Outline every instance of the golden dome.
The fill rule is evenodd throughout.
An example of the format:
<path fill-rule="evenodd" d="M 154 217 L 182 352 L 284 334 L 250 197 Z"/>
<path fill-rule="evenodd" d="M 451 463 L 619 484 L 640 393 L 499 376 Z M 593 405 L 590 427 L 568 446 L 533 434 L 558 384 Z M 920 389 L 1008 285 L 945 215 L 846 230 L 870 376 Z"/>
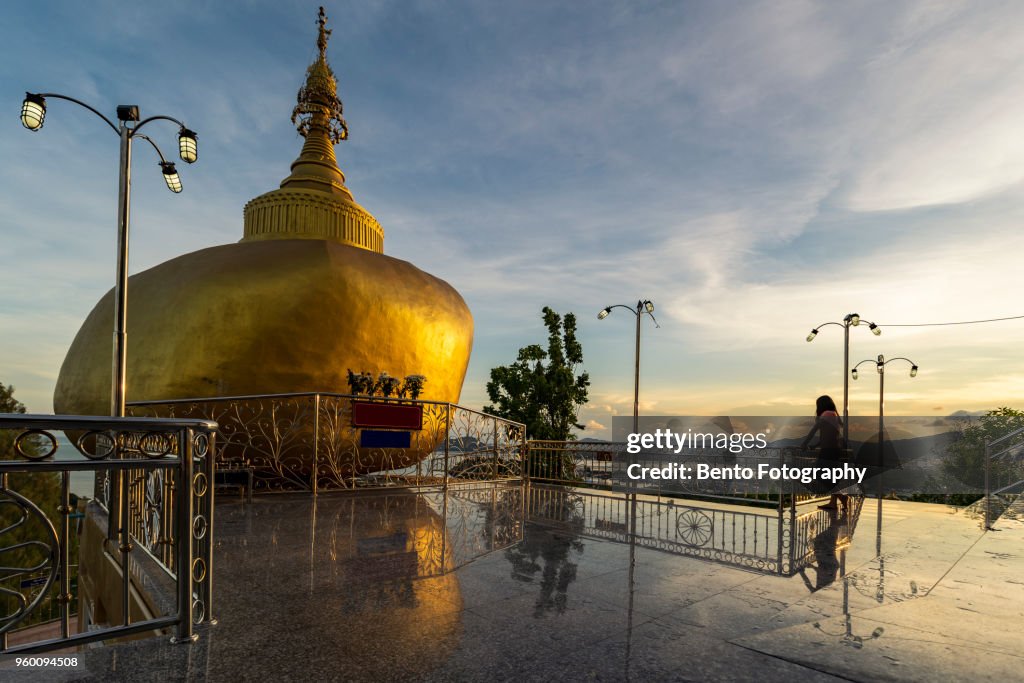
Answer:
<path fill-rule="evenodd" d="M 328 32 L 320 15 L 320 56 L 310 68 L 296 108 L 304 148 L 280 188 L 251 200 L 245 207 L 244 238 L 238 243 L 216 246 L 179 256 L 130 277 L 128 302 L 127 399 L 138 402 L 311 392 L 347 393 L 348 370 L 396 376 L 419 374 L 429 378 L 422 400 L 458 403 L 473 343 L 473 318 L 464 300 L 451 285 L 405 261 L 383 254 L 383 230 L 371 214 L 354 202 L 334 155 L 332 135 L 344 131 L 339 101 L 336 108 L 328 102 L 335 86 L 324 56 Z M 57 413 L 102 414 L 109 408 L 113 293 L 109 291 L 89 314 L 68 350 L 55 387 L 54 404 Z M 434 448 L 430 443 L 426 450 L 413 448 L 391 458 L 380 448 L 338 466 L 340 470 L 357 474 L 416 463 Z M 315 454 L 302 452 L 289 467 L 299 474 L 313 472 Z"/>

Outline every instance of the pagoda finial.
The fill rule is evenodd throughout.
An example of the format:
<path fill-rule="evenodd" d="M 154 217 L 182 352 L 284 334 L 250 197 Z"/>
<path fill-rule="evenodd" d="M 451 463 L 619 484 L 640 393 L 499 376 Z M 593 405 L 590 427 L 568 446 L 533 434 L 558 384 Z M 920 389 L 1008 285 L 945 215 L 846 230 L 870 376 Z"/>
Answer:
<path fill-rule="evenodd" d="M 337 81 L 327 61 L 326 54 L 327 43 L 332 31 L 326 28 L 327 18 L 323 6 L 319 8 L 317 23 L 319 27 L 317 42 L 319 57 L 307 68 L 305 84 L 298 90 L 297 105 L 293 110 L 291 120 L 303 137 L 308 137 L 315 129 L 327 134 L 332 145 L 348 138 L 348 127 L 342 115 L 344 106 L 337 96 Z"/>
<path fill-rule="evenodd" d="M 321 58 L 326 60 L 326 53 L 327 43 L 332 32 L 331 30 L 326 28 L 327 17 L 323 6 L 320 6 L 319 9 L 317 22 L 319 27 L 319 33 L 317 43 Z"/>

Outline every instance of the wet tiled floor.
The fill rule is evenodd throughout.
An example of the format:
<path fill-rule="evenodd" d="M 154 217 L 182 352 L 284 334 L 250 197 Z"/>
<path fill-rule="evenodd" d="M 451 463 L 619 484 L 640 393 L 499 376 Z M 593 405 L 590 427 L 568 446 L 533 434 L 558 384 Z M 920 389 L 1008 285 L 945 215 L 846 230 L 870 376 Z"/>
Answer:
<path fill-rule="evenodd" d="M 809 560 L 789 577 L 725 553 L 707 559 L 687 554 L 682 546 L 630 544 L 608 529 L 624 529 L 621 518 L 581 521 L 579 495 L 568 490 L 553 497 L 570 503 L 564 513 L 540 515 L 519 487 L 476 486 L 447 492 L 259 497 L 250 505 L 226 496 L 218 505 L 216 525 L 216 625 L 202 628 L 197 644 L 172 647 L 163 637 L 83 651 L 80 668 L 52 676 L 56 680 L 322 680 L 535 681 L 590 680 L 856 681 L 1019 680 L 1024 666 L 1019 629 L 1024 611 L 1024 522 L 1004 518 L 986 535 L 975 517 L 945 506 L 884 501 L 881 536 L 877 535 L 876 501 L 867 499 L 856 520 L 836 515 L 812 527 L 819 541 L 808 540 Z M 811 505 L 799 513 L 818 514 Z"/>

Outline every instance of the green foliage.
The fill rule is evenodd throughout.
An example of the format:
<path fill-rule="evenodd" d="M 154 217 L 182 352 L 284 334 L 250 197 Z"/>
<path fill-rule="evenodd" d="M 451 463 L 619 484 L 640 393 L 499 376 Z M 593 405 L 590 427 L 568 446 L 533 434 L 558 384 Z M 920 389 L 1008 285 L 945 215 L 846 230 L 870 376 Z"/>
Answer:
<path fill-rule="evenodd" d="M 0 383 L 0 413 L 9 414 L 26 414 L 26 407 L 14 397 L 15 386 Z M 0 429 L 0 460 L 15 459 L 14 443 L 20 431 Z M 41 439 L 33 438 L 27 438 L 22 440 L 21 448 L 31 455 L 35 455 L 42 452 L 43 445 Z"/>
<path fill-rule="evenodd" d="M 13 393 L 15 388 L 11 385 L 5 385 L 0 381 L 0 413 L 25 413 L 26 409 L 24 405 L 14 397 Z"/>
<path fill-rule="evenodd" d="M 986 444 L 1024 426 L 1024 411 L 1001 407 L 990 412 L 976 421 L 963 421 L 956 427 L 956 438 L 946 448 L 943 459 L 942 468 L 943 474 L 971 487 L 982 488 L 984 484 L 985 470 L 985 448 Z M 992 471 L 992 483 L 1006 478 L 1009 463 L 1001 461 L 994 461 Z"/>
<path fill-rule="evenodd" d="M 548 307 L 543 307 L 543 319 L 549 333 L 547 351 L 538 344 L 520 348 L 516 362 L 510 365 L 493 368 L 486 388 L 491 404 L 483 409 L 487 413 L 526 424 L 528 439 L 571 440 L 575 438 L 571 429 L 585 429 L 578 421 L 578 411 L 587 401 L 590 381 L 587 372 L 576 375 L 576 369 L 582 362 L 582 348 L 576 337 L 576 317 L 569 312 L 563 318 Z"/>

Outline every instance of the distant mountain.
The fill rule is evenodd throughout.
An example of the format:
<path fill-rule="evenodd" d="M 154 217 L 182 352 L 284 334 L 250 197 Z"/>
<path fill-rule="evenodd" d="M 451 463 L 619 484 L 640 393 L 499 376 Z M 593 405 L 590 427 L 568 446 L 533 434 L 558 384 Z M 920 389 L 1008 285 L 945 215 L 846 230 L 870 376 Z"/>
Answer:
<path fill-rule="evenodd" d="M 986 410 L 970 411 L 962 410 L 958 410 L 949 415 L 950 418 L 953 418 L 980 417 L 985 415 L 990 411 Z"/>
<path fill-rule="evenodd" d="M 892 461 L 890 454 L 894 454 L 900 463 L 906 463 L 920 459 L 926 461 L 935 459 L 943 453 L 946 447 L 957 436 L 952 432 L 947 432 L 935 435 L 918 437 L 891 439 L 887 437 L 885 442 L 887 462 Z M 864 441 L 851 441 L 851 448 L 858 458 L 870 460 L 877 459 L 877 440 Z M 802 439 L 782 439 L 769 443 L 770 447 L 782 448 L 787 447 L 799 447 L 802 443 Z"/>

